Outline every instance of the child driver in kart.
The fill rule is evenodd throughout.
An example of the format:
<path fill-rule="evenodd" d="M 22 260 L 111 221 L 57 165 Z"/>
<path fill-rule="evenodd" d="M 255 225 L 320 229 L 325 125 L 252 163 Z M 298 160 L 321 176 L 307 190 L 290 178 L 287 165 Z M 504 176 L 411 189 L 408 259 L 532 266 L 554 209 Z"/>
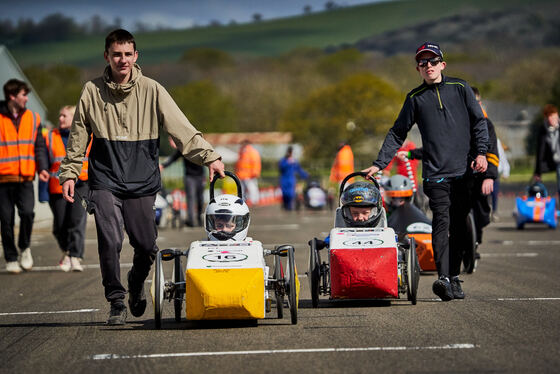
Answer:
<path fill-rule="evenodd" d="M 205 214 L 205 230 L 210 241 L 242 241 L 246 240 L 250 221 L 250 214 L 247 204 L 240 198 L 236 196 L 227 194 L 216 196 L 208 205 Z"/>
<path fill-rule="evenodd" d="M 340 199 L 341 208 L 337 209 L 335 221 L 335 227 L 369 227 L 374 228 L 381 227 L 385 227 L 386 218 L 382 203 L 382 198 L 379 190 L 373 183 L 362 181 L 351 183 L 343 192 Z M 330 238 L 328 235 L 323 241 L 317 240 L 318 249 L 328 247 L 330 243 Z"/>

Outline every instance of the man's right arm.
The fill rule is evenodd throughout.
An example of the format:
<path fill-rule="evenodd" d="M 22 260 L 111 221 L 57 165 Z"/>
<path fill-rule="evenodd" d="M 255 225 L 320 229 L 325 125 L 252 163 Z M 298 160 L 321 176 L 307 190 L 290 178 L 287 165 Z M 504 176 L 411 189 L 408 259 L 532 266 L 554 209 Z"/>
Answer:
<path fill-rule="evenodd" d="M 400 113 L 392 128 L 389 131 L 379 152 L 377 160 L 373 162 L 373 166 L 363 171 L 368 173 L 368 177 L 372 175 L 386 167 L 395 155 L 398 149 L 401 147 L 405 140 L 408 132 L 415 122 L 413 104 L 412 100 L 407 96 Z"/>

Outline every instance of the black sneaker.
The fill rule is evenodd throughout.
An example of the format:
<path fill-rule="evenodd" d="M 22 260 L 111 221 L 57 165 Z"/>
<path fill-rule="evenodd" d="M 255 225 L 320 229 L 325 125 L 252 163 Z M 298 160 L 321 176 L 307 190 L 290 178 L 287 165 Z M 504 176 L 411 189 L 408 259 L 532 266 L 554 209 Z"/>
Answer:
<path fill-rule="evenodd" d="M 458 278 L 458 276 L 451 278 L 451 285 L 453 296 L 456 299 L 464 299 L 465 295 L 460 284 L 460 283 L 464 282 Z"/>
<path fill-rule="evenodd" d="M 143 281 L 140 287 L 132 284 L 131 277 L 131 271 L 129 271 L 127 276 L 129 297 L 128 302 L 131 312 L 134 317 L 139 317 L 143 315 L 145 311 L 147 303 L 144 291 L 144 283 Z"/>
<path fill-rule="evenodd" d="M 109 325 L 125 325 L 126 321 L 127 314 L 127 310 L 126 306 L 122 303 L 113 303 L 115 304 L 111 304 L 111 307 L 109 317 L 107 321 L 108 326 Z"/>
<path fill-rule="evenodd" d="M 434 282 L 432 287 L 433 293 L 440 297 L 442 301 L 448 301 L 453 300 L 454 297 L 450 282 L 448 278 L 444 276 L 440 276 L 439 279 Z"/>

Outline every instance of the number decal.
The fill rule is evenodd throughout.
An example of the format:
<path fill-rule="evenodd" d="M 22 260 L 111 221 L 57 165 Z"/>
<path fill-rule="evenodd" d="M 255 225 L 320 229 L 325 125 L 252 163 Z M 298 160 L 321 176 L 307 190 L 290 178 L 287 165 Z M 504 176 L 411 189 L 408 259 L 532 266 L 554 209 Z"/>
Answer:
<path fill-rule="evenodd" d="M 247 255 L 239 253 L 210 253 L 212 254 L 207 254 L 201 257 L 205 260 L 211 262 L 238 262 L 246 260 L 248 257 Z"/>

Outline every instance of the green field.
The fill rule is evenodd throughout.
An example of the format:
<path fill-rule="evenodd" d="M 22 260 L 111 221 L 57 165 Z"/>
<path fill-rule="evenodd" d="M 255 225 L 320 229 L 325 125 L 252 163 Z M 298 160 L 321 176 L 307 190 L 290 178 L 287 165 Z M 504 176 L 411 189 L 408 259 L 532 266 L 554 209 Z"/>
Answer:
<path fill-rule="evenodd" d="M 328 46 L 355 42 L 359 39 L 408 26 L 457 14 L 473 11 L 487 11 L 524 6 L 537 7 L 542 4 L 552 4 L 555 0 L 495 0 L 491 1 L 481 0 L 458 1 L 454 0 L 427 0 L 423 1 L 401 0 L 352 7 L 340 8 L 336 10 L 254 23 L 225 26 L 203 27 L 185 30 L 152 32 L 135 35 L 143 64 L 155 64 L 178 60 L 185 50 L 195 47 L 214 47 L 237 55 L 254 56 L 278 55 L 298 47 L 324 48 Z M 103 36 L 93 36 L 76 40 L 48 43 L 30 46 L 11 46 L 11 51 L 22 67 L 38 64 L 70 64 L 85 67 L 102 63 Z"/>

